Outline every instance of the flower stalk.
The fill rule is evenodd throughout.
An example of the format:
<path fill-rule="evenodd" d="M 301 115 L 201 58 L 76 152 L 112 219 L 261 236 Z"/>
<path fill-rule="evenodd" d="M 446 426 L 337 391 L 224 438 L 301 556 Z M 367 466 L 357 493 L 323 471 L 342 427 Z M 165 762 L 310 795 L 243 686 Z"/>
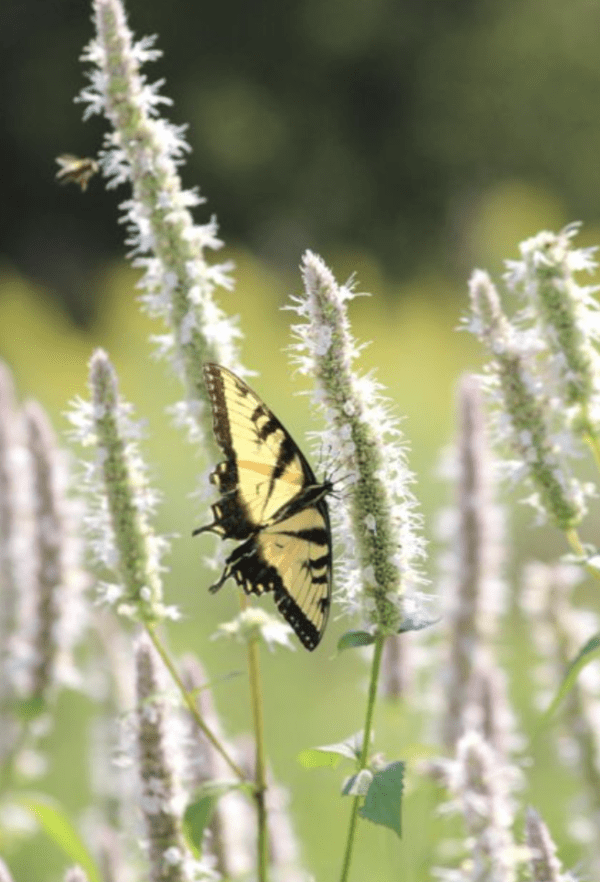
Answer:
<path fill-rule="evenodd" d="M 106 146 L 101 155 L 101 167 L 111 186 L 130 181 L 133 198 L 123 203 L 134 265 L 142 267 L 145 272 L 139 286 L 144 290 L 142 300 L 151 314 L 164 320 L 169 331 L 158 339 L 162 353 L 169 355 L 186 388 L 186 401 L 177 407 L 177 412 L 197 440 L 204 436 L 212 443 L 210 411 L 202 370 L 205 361 L 215 361 L 239 370 L 236 339 L 240 336 L 236 323 L 227 318 L 213 298 L 216 288 L 232 289 L 228 265 L 208 264 L 204 252 L 221 247 L 214 219 L 202 226 L 194 224 L 190 209 L 203 201 L 196 192 L 183 190 L 177 167 L 189 147 L 183 137 L 183 130 L 158 116 L 157 106 L 172 103 L 158 93 L 162 83 L 149 84 L 140 69 L 142 64 L 156 59 L 161 54 L 152 47 L 153 40 L 145 39 L 135 43 L 120 0 L 93 0 L 96 37 L 86 49 L 82 59 L 94 65 L 89 74 L 90 85 L 81 92 L 80 100 L 87 104 L 85 116 L 104 113 L 114 130 L 106 137 Z"/>
<path fill-rule="evenodd" d="M 380 634 L 375 641 L 371 668 L 362 745 L 358 766 L 358 773 L 367 768 L 373 726 L 373 722 L 382 653 L 386 638 Z M 353 799 L 340 878 L 340 882 L 347 882 L 349 876 L 354 843 L 355 842 L 358 813 L 362 800 L 362 796 L 356 795 Z"/>
<path fill-rule="evenodd" d="M 409 487 L 414 479 L 407 467 L 399 429 L 388 413 L 388 404 L 379 394 L 379 388 L 370 378 L 357 376 L 351 365 L 360 348 L 352 338 L 346 304 L 354 295 L 348 286 L 340 287 L 319 256 L 306 252 L 302 266 L 305 294 L 294 299 L 291 307 L 303 321 L 292 328 L 298 341 L 293 347 L 294 357 L 301 371 L 316 379 L 317 387 L 315 397 L 329 427 L 321 436 L 321 447 L 330 451 L 330 458 L 347 471 L 348 488 L 340 505 L 334 510 L 334 532 L 345 547 L 338 583 L 344 587 L 338 594 L 350 610 L 360 612 L 372 631 L 374 642 L 362 745 L 357 766 L 358 777 L 367 769 L 383 648 L 387 636 L 397 634 L 406 624 L 419 618 L 421 599 L 412 589 L 420 579 L 417 562 L 423 555 L 423 545 L 414 528 L 421 522 L 415 512 L 416 504 Z M 340 880 L 346 882 L 349 875 L 359 810 L 363 796 L 356 794 L 353 800 Z"/>
<path fill-rule="evenodd" d="M 156 500 L 147 483 L 144 464 L 139 455 L 135 441 L 139 430 L 128 418 L 128 409 L 118 396 L 116 375 L 106 353 L 98 349 L 90 361 L 90 383 L 93 407 L 79 401 L 71 415 L 72 422 L 78 427 L 79 440 L 86 445 L 95 444 L 97 448 L 97 461 L 87 469 L 87 480 L 90 496 L 97 506 L 89 525 L 98 559 L 118 572 L 120 585 L 108 587 L 107 596 L 115 604 L 117 612 L 144 625 L 151 640 L 169 670 L 194 718 L 206 736 L 221 753 L 237 776 L 243 778 L 243 774 L 201 718 L 193 701 L 184 688 L 176 669 L 156 631 L 157 623 L 177 613 L 163 605 L 160 572 L 160 555 L 166 547 L 166 542 L 155 535 L 150 526 L 149 515 L 153 510 Z"/>

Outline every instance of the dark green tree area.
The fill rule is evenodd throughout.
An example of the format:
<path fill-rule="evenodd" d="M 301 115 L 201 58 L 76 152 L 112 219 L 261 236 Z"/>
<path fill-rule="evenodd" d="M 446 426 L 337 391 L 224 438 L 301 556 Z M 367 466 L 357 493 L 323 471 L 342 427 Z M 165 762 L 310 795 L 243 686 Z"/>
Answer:
<path fill-rule="evenodd" d="M 567 218 L 593 224 L 598 214 L 600 166 L 600 6 L 587 0 L 476 0 L 421 0 L 314 0 L 200 3 L 131 0 L 127 8 L 138 34 L 158 32 L 164 57 L 154 65 L 154 79 L 165 77 L 176 105 L 168 112 L 173 122 L 191 121 L 187 136 L 193 152 L 184 172 L 186 186 L 198 184 L 208 203 L 205 213 L 217 212 L 226 241 L 241 243 L 274 265 L 296 266 L 303 248 L 352 249 L 372 254 L 390 276 L 402 279 L 424 262 L 464 278 L 473 261 L 464 244 L 464 229 L 481 194 L 504 180 L 519 180 L 552 194 L 564 206 Z M 91 292 L 97 263 L 122 253 L 121 232 L 114 224 L 114 208 L 125 192 L 106 192 L 96 180 L 84 196 L 55 184 L 55 157 L 62 152 L 95 157 L 102 143 L 102 123 L 96 118 L 83 125 L 80 108 L 70 100 L 83 84 L 79 56 L 81 45 L 92 36 L 88 4 L 74 0 L 2 0 L 0 15 L 1 121 L 1 256 L 26 276 L 45 285 L 81 326 L 90 325 L 98 309 Z"/>

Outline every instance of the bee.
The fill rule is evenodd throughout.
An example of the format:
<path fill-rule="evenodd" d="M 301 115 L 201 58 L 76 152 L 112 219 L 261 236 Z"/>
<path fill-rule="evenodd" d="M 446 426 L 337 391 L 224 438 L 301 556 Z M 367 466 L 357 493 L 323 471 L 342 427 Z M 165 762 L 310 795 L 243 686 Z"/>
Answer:
<path fill-rule="evenodd" d="M 61 166 L 56 175 L 56 179 L 61 183 L 65 183 L 72 182 L 78 184 L 84 193 L 91 178 L 98 173 L 99 169 L 98 163 L 93 158 L 80 158 L 70 154 L 64 154 L 56 158 L 56 162 Z"/>

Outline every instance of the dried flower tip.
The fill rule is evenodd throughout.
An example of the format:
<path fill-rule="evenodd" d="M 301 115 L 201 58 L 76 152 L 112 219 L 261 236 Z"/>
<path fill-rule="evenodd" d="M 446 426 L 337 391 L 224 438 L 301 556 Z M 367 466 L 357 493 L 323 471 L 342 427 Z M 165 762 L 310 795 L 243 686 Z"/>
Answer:
<path fill-rule="evenodd" d="M 442 721 L 443 741 L 449 748 L 454 746 L 458 739 L 471 724 L 474 678 L 482 657 L 481 648 L 485 640 L 494 634 L 505 594 L 499 576 L 500 541 L 503 531 L 499 510 L 492 502 L 491 466 L 484 427 L 484 418 L 479 380 L 466 374 L 459 385 L 459 433 L 452 477 L 457 485 L 457 505 L 452 514 L 452 524 L 445 537 L 450 549 L 445 557 L 447 572 L 445 598 L 449 635 L 447 664 L 443 670 L 445 705 Z"/>
<path fill-rule="evenodd" d="M 19 591 L 15 568 L 16 563 L 15 556 L 17 505 L 15 480 L 16 474 L 15 465 L 16 437 L 18 430 L 14 385 L 11 372 L 5 364 L 0 361 L 0 586 L 2 586 L 2 602 L 0 606 L 0 652 L 2 656 L 9 651 L 10 641 L 16 629 Z M 4 694 L 9 686 L 7 678 L 0 678 L 5 682 L 0 685 L 0 695 Z"/>
<path fill-rule="evenodd" d="M 511 831 L 514 818 L 511 794 L 515 781 L 515 770 L 504 763 L 476 731 L 471 731 L 464 734 L 457 744 L 457 760 L 448 767 L 450 786 L 463 813 L 468 833 L 473 838 L 472 859 L 481 879 L 501 879 L 505 882 L 515 882 L 517 865 L 523 858 L 515 845 Z"/>
<path fill-rule="evenodd" d="M 59 649 L 57 624 L 60 612 L 61 599 L 65 588 L 65 575 L 63 557 L 65 534 L 57 479 L 56 440 L 45 412 L 37 402 L 29 401 L 24 408 L 24 418 L 33 474 L 34 574 L 33 582 L 35 595 L 32 599 L 36 609 L 33 614 L 31 655 L 33 662 L 30 672 L 30 695 L 41 701 L 48 691 L 53 680 L 55 658 Z"/>
<path fill-rule="evenodd" d="M 159 686 L 158 659 L 147 637 L 140 637 L 136 646 L 136 682 L 137 702 L 139 773 L 142 791 L 141 806 L 146 825 L 151 882 L 189 882 L 184 869 L 186 851 L 181 830 L 181 819 L 177 809 L 178 802 L 175 787 L 175 764 L 177 752 L 171 736 L 171 743 L 167 743 L 166 705 L 159 697 Z"/>
<path fill-rule="evenodd" d="M 548 829 L 538 813 L 533 808 L 528 807 L 526 815 L 526 841 L 531 853 L 530 862 L 532 882 L 567 882 L 566 878 L 562 873 L 561 865 L 556 856 L 556 847 L 550 836 Z"/>

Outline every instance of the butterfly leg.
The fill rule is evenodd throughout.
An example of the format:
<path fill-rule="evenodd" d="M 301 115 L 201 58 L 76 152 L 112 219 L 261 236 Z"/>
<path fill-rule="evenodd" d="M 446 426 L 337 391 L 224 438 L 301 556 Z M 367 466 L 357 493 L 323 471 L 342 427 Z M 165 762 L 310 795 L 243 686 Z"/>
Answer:
<path fill-rule="evenodd" d="M 212 594 L 216 593 L 220 589 L 224 583 L 231 575 L 231 567 L 228 565 L 226 565 L 220 578 L 216 583 L 210 586 L 208 590 Z"/>
<path fill-rule="evenodd" d="M 255 542 L 253 537 L 252 537 L 236 548 L 226 560 L 223 572 L 219 580 L 213 585 L 209 587 L 209 593 L 216 593 L 228 578 L 232 576 L 241 584 L 237 574 L 242 560 L 255 553 Z"/>

